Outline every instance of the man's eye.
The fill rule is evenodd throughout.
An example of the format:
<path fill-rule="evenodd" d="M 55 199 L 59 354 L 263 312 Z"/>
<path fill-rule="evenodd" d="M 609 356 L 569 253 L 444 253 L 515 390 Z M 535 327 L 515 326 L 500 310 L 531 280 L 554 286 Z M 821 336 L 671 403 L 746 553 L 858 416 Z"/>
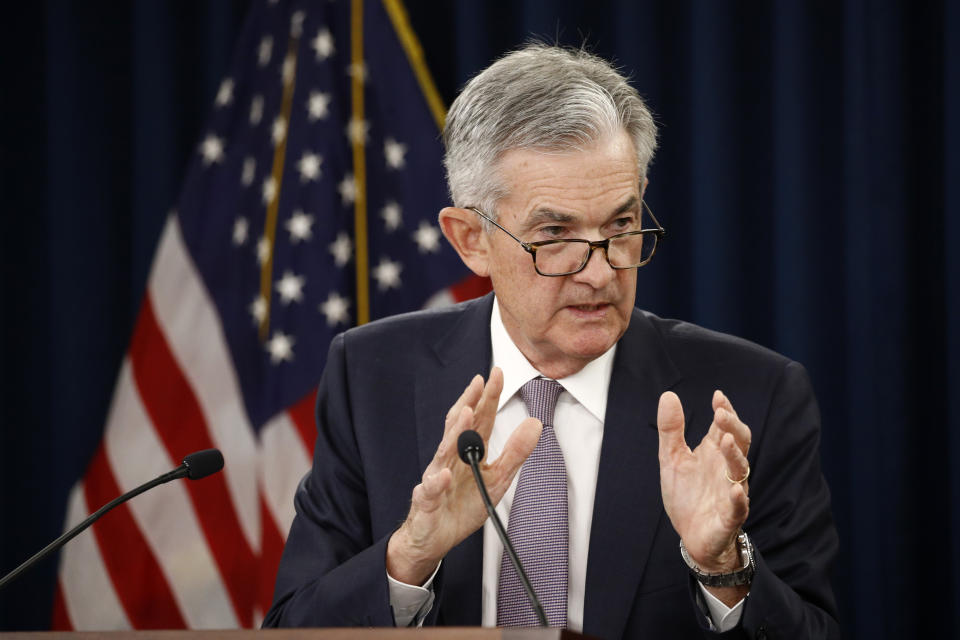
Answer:
<path fill-rule="evenodd" d="M 636 224 L 635 218 L 631 216 L 626 216 L 613 220 L 608 227 L 610 233 L 621 233 L 633 230 L 635 228 Z"/>
<path fill-rule="evenodd" d="M 565 234 L 566 229 L 561 226 L 554 225 L 543 227 L 537 232 L 541 235 L 548 238 L 556 238 L 560 237 Z"/>

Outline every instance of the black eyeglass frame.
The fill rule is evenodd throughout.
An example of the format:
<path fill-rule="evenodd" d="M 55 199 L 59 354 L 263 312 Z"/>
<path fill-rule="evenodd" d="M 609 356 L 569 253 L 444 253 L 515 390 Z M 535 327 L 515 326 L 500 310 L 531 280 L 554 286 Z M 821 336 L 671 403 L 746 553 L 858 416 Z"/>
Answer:
<path fill-rule="evenodd" d="M 559 277 L 576 274 L 583 270 L 589 262 L 595 249 L 603 248 L 605 258 L 612 269 L 618 270 L 635 269 L 648 264 L 655 254 L 660 242 L 666 234 L 666 231 L 659 222 L 645 200 L 641 200 L 642 205 L 656 225 L 657 229 L 642 229 L 620 233 L 598 241 L 591 241 L 583 239 L 561 239 L 532 242 L 523 241 L 479 209 L 471 206 L 465 208 L 473 211 L 487 221 L 491 223 L 519 243 L 521 247 L 531 255 L 536 272 L 540 275 L 546 277 Z M 537 265 L 536 252 L 540 247 L 561 243 L 580 243 L 588 245 L 588 250 L 582 263 L 577 269 L 562 273 L 542 273 Z M 636 265 L 622 267 L 613 265 L 610 261 L 608 250 L 610 242 L 616 239 L 628 236 L 653 234 L 655 238 L 653 249 L 648 257 L 642 262 Z"/>

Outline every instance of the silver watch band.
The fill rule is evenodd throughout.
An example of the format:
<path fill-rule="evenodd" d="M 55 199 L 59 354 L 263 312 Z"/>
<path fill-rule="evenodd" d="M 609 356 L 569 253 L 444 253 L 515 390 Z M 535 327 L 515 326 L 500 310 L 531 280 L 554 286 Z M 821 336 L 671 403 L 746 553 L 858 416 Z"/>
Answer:
<path fill-rule="evenodd" d="M 751 583 L 756 570 L 753 547 L 746 533 L 742 530 L 739 530 L 736 541 L 744 565 L 734 572 L 717 574 L 704 572 L 691 558 L 681 539 L 680 543 L 680 552 L 692 575 L 703 585 L 709 587 L 724 587 L 745 585 Z"/>

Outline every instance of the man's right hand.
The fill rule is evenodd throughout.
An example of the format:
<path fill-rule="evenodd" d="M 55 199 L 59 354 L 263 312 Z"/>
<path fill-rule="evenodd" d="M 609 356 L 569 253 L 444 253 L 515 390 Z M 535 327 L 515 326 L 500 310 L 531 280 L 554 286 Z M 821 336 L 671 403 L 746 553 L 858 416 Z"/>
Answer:
<path fill-rule="evenodd" d="M 413 585 L 423 585 L 448 551 L 483 525 L 487 514 L 469 466 L 460 460 L 457 448 L 458 436 L 466 429 L 475 429 L 487 444 L 494 425 L 499 397 L 503 386 L 503 374 L 499 368 L 493 368 L 486 384 L 478 374 L 447 413 L 443 438 L 431 462 L 424 472 L 421 483 L 414 488 L 409 513 L 405 521 L 388 542 L 386 561 L 387 573 L 396 580 Z M 542 426 L 538 419 L 527 418 L 520 423 L 508 440 L 501 455 L 491 465 L 482 460 L 480 468 L 493 503 L 497 504 L 508 489 L 515 475 L 538 442 Z"/>

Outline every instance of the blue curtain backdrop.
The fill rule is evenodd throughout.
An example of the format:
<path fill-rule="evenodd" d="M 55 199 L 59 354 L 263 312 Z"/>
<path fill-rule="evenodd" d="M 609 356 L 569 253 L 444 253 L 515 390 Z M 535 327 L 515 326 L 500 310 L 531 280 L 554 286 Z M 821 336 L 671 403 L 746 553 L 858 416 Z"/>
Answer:
<path fill-rule="evenodd" d="M 532 36 L 590 48 L 619 62 L 658 115 L 662 136 L 647 198 L 670 234 L 656 260 L 641 271 L 638 304 L 664 316 L 679 317 L 755 340 L 808 365 L 824 412 L 822 454 L 843 545 L 834 581 L 848 638 L 952 636 L 960 625 L 960 182 L 960 5 L 951 1 L 729 2 L 686 0 L 496 3 L 470 0 L 448 3 L 408 0 L 407 7 L 438 85 L 448 103 L 462 83 L 496 56 Z M 0 484 L 0 573 L 8 571 L 60 532 L 68 488 L 83 472 L 100 436 L 118 367 L 128 340 L 163 219 L 173 203 L 246 11 L 246 3 L 227 0 L 117 3 L 49 1 L 5 6 L 2 108 L 3 373 Z M 0 630 L 46 628 L 56 572 L 51 559 L 0 595 Z"/>

